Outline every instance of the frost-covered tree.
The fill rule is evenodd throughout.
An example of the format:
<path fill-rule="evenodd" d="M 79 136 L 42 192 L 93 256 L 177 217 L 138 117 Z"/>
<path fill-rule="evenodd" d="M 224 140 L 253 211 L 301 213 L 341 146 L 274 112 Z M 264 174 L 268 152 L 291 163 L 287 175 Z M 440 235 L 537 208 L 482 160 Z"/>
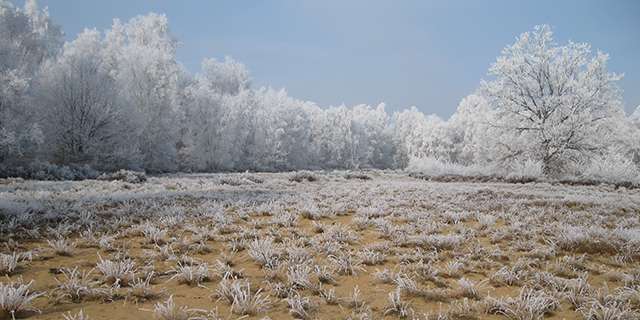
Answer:
<path fill-rule="evenodd" d="M 366 105 L 330 107 L 323 110 L 311 110 L 312 117 L 312 134 L 311 139 L 313 148 L 308 150 L 309 154 L 317 155 L 317 165 L 324 168 L 385 168 L 392 167 L 397 159 L 396 154 L 398 149 L 394 144 L 394 136 L 390 118 L 384 109 L 384 103 L 374 108 Z"/>
<path fill-rule="evenodd" d="M 342 167 L 348 161 L 348 157 L 346 153 L 347 146 L 351 144 L 351 129 L 348 108 L 344 106 L 332 107 L 317 113 L 314 119 L 313 130 L 314 142 L 318 151 L 318 162 L 323 164 L 328 168 L 335 168 Z"/>
<path fill-rule="evenodd" d="M 627 147 L 627 152 L 640 171 L 640 104 L 636 109 L 628 118 L 629 129 L 627 130 L 628 134 L 622 136 L 626 138 L 624 143 Z"/>
<path fill-rule="evenodd" d="M 400 112 L 395 115 L 395 133 L 399 141 L 403 141 L 409 157 L 412 158 L 436 158 L 443 161 L 453 161 L 452 157 L 452 138 L 449 131 L 449 125 L 446 121 L 435 115 L 426 115 L 413 107 L 411 109 Z"/>
<path fill-rule="evenodd" d="M 235 167 L 237 159 L 233 159 L 232 150 L 237 142 L 224 135 L 233 133 L 227 131 L 236 125 L 232 121 L 247 121 L 248 117 L 236 118 L 237 112 L 246 107 L 244 103 L 249 95 L 249 73 L 243 65 L 227 57 L 224 62 L 219 62 L 214 59 L 205 59 L 202 64 L 202 70 L 185 89 L 186 97 L 184 108 L 185 119 L 183 133 L 183 145 L 180 152 L 185 154 L 182 166 L 187 167 L 191 170 L 204 171 L 229 170 Z M 242 135 L 242 131 L 237 133 Z"/>
<path fill-rule="evenodd" d="M 270 171 L 317 168 L 372 167 L 387 167 L 393 160 L 395 149 L 392 139 L 389 118 L 382 105 L 375 109 L 368 106 L 343 107 L 322 109 L 312 103 L 291 98 L 285 91 L 268 88 L 253 89 L 249 87 L 249 78 L 245 68 L 228 57 L 223 63 L 208 59 L 203 62 L 202 70 L 187 89 L 188 97 L 185 107 L 186 133 L 184 148 L 188 167 L 197 171 L 235 170 L 255 170 Z"/>
<path fill-rule="evenodd" d="M 29 106 L 28 100 L 29 92 L 36 71 L 44 60 L 55 55 L 62 44 L 62 33 L 59 27 L 53 23 L 49 17 L 47 10 L 40 10 L 34 0 L 26 1 L 24 9 L 16 7 L 8 1 L 0 0 L 0 165 L 15 165 L 17 161 L 25 162 L 33 159 L 42 140 L 42 134 L 37 122 L 32 117 L 34 112 Z"/>
<path fill-rule="evenodd" d="M 493 160 L 495 140 L 491 130 L 490 124 L 493 120 L 494 114 L 487 102 L 481 95 L 476 94 L 472 94 L 462 99 L 456 111 L 449 120 L 447 124 L 452 146 L 451 154 L 450 158 L 452 162 L 468 165 L 476 163 L 487 163 Z"/>
<path fill-rule="evenodd" d="M 143 166 L 146 170 L 155 172 L 176 170 L 177 166 L 177 151 L 179 140 L 179 125 L 182 116 L 180 106 L 180 80 L 184 72 L 176 60 L 176 41 L 170 33 L 166 16 L 151 13 L 147 15 L 134 17 L 128 23 L 123 23 L 116 19 L 111 29 L 107 32 L 105 53 L 110 72 L 118 84 L 118 89 L 126 103 L 132 106 L 133 110 L 129 116 L 135 121 L 137 130 L 131 133 L 131 142 L 137 144 L 143 158 Z"/>
<path fill-rule="evenodd" d="M 268 88 L 263 88 L 255 92 L 258 107 L 255 114 L 255 129 L 253 141 L 255 149 L 251 157 L 255 161 L 253 169 L 264 170 L 284 170 L 299 169 L 309 167 L 313 159 L 308 158 L 310 149 L 312 129 L 309 112 L 315 105 L 289 97 L 285 90 L 275 90 Z"/>
<path fill-rule="evenodd" d="M 623 115 L 621 98 L 616 83 L 621 77 L 607 71 L 608 55 L 599 52 L 592 56 L 589 44 L 571 42 L 561 46 L 554 42 L 551 29 L 547 26 L 537 26 L 533 32 L 526 32 L 519 36 L 514 44 L 506 47 L 489 72 L 496 80 L 482 83 L 482 91 L 497 114 L 493 126 L 498 130 L 500 153 L 495 156 L 501 161 L 519 158 L 529 158 L 543 162 L 545 173 L 556 173 L 566 170 L 568 166 L 578 163 L 606 147 L 613 126 Z"/>
<path fill-rule="evenodd" d="M 640 105 L 638 106 L 637 106 L 634 112 L 630 115 L 630 119 L 635 123 L 638 125 L 640 125 Z"/>
<path fill-rule="evenodd" d="M 393 150 L 389 145 L 392 140 L 392 131 L 389 127 L 389 117 L 385 111 L 385 104 L 380 104 L 374 108 L 367 105 L 358 105 L 350 109 L 351 115 L 351 136 L 349 150 L 349 167 L 369 167 L 380 168 L 389 167 L 392 161 L 391 157 Z"/>
<path fill-rule="evenodd" d="M 43 127 L 45 140 L 44 150 L 47 155 L 47 160 L 63 164 L 89 164 L 98 169 L 114 169 L 133 166 L 132 162 L 137 156 L 136 144 L 131 144 L 126 135 L 133 127 L 128 120 L 128 113 L 119 97 L 116 81 L 111 75 L 104 59 L 104 43 L 99 32 L 95 30 L 86 30 L 73 41 L 65 44 L 62 53 L 56 58 L 46 62 L 40 72 L 34 102 L 38 107 L 39 120 Z"/>
<path fill-rule="evenodd" d="M 201 79 L 205 79 L 209 89 L 218 94 L 235 95 L 250 87 L 250 79 L 248 70 L 243 64 L 227 56 L 224 61 L 220 62 L 213 58 L 205 59 L 202 63 L 202 71 L 200 75 Z"/>
<path fill-rule="evenodd" d="M 592 54 L 588 44 L 555 44 L 549 27 L 542 26 L 520 36 L 514 44 L 507 47 L 490 70 L 493 80 L 482 83 L 479 91 L 464 98 L 451 118 L 447 120 L 420 112 L 415 107 L 389 116 L 383 103 L 377 106 L 361 105 L 322 108 L 311 102 L 292 98 L 284 89 L 252 88 L 249 72 L 244 65 L 228 57 L 223 60 L 205 59 L 199 73 L 191 76 L 176 60 L 177 41 L 171 35 L 166 16 L 152 13 L 123 22 L 115 20 L 111 29 L 102 34 L 89 29 L 62 47 L 62 32 L 33 0 L 28 0 L 22 9 L 0 0 L 0 175 L 23 171 L 11 169 L 45 160 L 59 164 L 86 164 L 101 170 L 132 168 L 153 172 L 184 171 L 229 171 L 250 170 L 273 171 L 304 169 L 365 168 L 404 168 L 409 160 L 423 158 L 476 168 L 500 168 L 507 171 L 522 163 L 533 163 L 538 173 L 541 162 L 548 173 L 585 171 L 592 177 L 610 179 L 623 172 L 633 172 L 640 163 L 640 108 L 631 116 L 625 116 L 616 82 L 620 77 L 606 70 L 607 55 L 600 53 Z M 628 170 L 614 170 L 619 164 Z"/>

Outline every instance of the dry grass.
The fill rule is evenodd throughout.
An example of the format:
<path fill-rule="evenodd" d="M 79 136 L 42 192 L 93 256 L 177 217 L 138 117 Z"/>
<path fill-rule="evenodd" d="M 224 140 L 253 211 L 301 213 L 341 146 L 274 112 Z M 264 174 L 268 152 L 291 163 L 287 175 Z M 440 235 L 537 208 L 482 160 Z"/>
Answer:
<path fill-rule="evenodd" d="M 0 289 L 0 319 L 22 318 L 39 319 L 127 319 L 154 318 L 172 320 L 260 318 L 283 319 L 546 319 L 637 319 L 640 310 L 640 190 L 615 189 L 609 186 L 572 186 L 537 183 L 506 184 L 502 182 L 448 183 L 419 180 L 400 173 L 372 172 L 363 175 L 337 172 L 325 173 L 182 175 L 148 178 L 146 182 L 133 185 L 118 181 L 45 182 L 13 180 L 0 184 L 0 201 L 2 205 L 0 243 L 0 275 L 4 276 Z"/>
<path fill-rule="evenodd" d="M 0 314 L 4 317 L 10 317 L 13 319 L 20 316 L 23 312 L 34 311 L 39 312 L 39 309 L 32 306 L 35 299 L 44 294 L 41 292 L 31 292 L 32 281 L 26 284 L 21 281 L 16 282 L 0 283 Z"/>

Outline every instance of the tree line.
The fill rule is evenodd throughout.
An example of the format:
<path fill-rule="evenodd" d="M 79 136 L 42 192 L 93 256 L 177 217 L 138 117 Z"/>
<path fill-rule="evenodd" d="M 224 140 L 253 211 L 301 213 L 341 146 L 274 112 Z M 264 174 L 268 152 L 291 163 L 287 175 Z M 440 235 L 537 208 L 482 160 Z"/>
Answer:
<path fill-rule="evenodd" d="M 414 108 L 392 114 L 386 113 L 384 104 L 328 107 L 290 97 L 284 90 L 253 87 L 247 67 L 231 58 L 203 60 L 199 73 L 191 74 L 176 59 L 177 40 L 171 34 L 166 16 L 152 13 L 123 22 L 116 19 L 110 29 L 104 32 L 89 28 L 65 44 L 61 28 L 32 0 L 20 8 L 5 0 L 0 0 L 0 176 L 29 175 L 45 166 L 69 166 L 109 172 L 122 168 L 152 172 L 279 171 L 305 169 L 378 168 L 404 168 L 411 162 L 426 158 L 464 165 L 498 165 L 509 168 L 524 162 L 537 162 L 545 174 L 576 173 L 595 162 L 620 163 L 637 168 L 640 161 L 640 108 L 633 115 L 625 116 L 621 95 L 616 83 L 621 77 L 606 71 L 607 54 L 593 53 L 587 44 L 555 44 L 550 27 L 542 26 L 521 35 L 514 44 L 507 46 L 489 70 L 491 81 L 482 81 L 477 91 L 463 99 L 452 117 L 446 120 L 419 112 Z"/>

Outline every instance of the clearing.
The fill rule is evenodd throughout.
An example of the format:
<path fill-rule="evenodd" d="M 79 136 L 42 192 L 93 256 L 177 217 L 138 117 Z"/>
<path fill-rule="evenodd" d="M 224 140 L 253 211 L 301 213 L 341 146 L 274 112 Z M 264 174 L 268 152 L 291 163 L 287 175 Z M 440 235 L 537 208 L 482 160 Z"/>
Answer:
<path fill-rule="evenodd" d="M 132 184 L 116 181 L 47 182 L 9 179 L 0 181 L 1 239 L 0 273 L 9 274 L 1 282 L 32 282 L 30 290 L 41 293 L 31 304 L 41 312 L 19 311 L 16 316 L 32 319 L 72 319 L 81 310 L 92 319 L 138 319 L 156 316 L 161 319 L 237 319 L 247 314 L 247 319 L 292 319 L 397 319 L 502 319 L 566 319 L 596 317 L 607 312 L 630 319 L 639 316 L 640 293 L 640 190 L 615 189 L 609 186 L 569 186 L 544 183 L 515 184 L 501 183 L 433 182 L 412 178 L 401 172 L 372 171 L 355 174 L 343 172 L 311 173 L 197 174 L 151 177 L 146 183 Z M 0 311 L 0 318 L 12 318 Z"/>

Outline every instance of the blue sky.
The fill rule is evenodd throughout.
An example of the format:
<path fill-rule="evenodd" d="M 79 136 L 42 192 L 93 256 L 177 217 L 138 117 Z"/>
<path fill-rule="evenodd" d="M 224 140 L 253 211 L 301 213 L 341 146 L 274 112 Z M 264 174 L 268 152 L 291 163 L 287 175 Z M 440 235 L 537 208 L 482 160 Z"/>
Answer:
<path fill-rule="evenodd" d="M 591 43 L 594 48 L 611 54 L 610 71 L 626 74 L 621 83 L 627 112 L 640 105 L 640 1 L 571 0 L 559 1 L 458 0 L 446 1 L 319 0 L 315 1 L 277 0 L 270 1 L 148 0 L 40 0 L 41 6 L 48 6 L 52 17 L 62 26 L 70 40 L 87 26 L 101 30 L 109 28 L 113 18 L 128 19 L 136 15 L 151 12 L 167 14 L 173 32 L 180 42 L 178 58 L 190 71 L 198 71 L 202 58 L 231 56 L 247 65 L 251 72 L 254 86 L 269 85 L 276 88 L 285 88 L 293 97 L 314 101 L 323 106 L 330 105 L 386 102 L 388 111 L 394 111 L 415 105 L 423 112 L 434 113 L 446 118 L 452 114 L 460 100 L 475 89 L 504 46 L 513 42 L 516 36 L 538 24 L 550 24 L 554 29 L 557 42 L 571 41 Z"/>

